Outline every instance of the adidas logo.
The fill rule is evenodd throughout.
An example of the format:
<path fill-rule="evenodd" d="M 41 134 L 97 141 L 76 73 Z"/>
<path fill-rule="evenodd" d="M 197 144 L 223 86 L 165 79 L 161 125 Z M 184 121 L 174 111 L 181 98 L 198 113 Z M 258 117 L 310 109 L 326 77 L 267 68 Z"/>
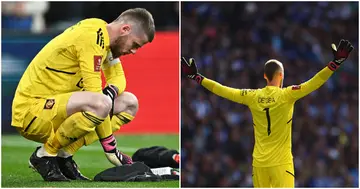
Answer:
<path fill-rule="evenodd" d="M 104 40 L 103 33 L 101 28 L 99 28 L 99 30 L 97 32 L 97 37 L 96 44 L 100 46 L 100 48 L 101 46 L 103 50 L 104 48 Z"/>

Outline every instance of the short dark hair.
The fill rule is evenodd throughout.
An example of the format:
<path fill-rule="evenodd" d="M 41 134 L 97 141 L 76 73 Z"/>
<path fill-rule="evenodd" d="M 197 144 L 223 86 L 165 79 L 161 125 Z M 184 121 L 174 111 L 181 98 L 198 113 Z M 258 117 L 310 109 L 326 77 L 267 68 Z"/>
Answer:
<path fill-rule="evenodd" d="M 145 9 L 143 8 L 132 8 L 134 9 L 129 9 L 123 12 L 115 21 L 122 21 L 126 22 L 129 21 L 133 21 L 138 24 L 145 33 L 147 36 L 149 42 L 152 42 L 153 38 L 154 40 L 155 31 L 155 27 L 154 20 L 151 13 Z"/>
<path fill-rule="evenodd" d="M 271 82 L 276 72 L 280 71 L 281 69 L 280 65 L 276 62 L 274 61 L 270 61 L 266 63 L 264 68 L 264 72 L 269 81 Z"/>

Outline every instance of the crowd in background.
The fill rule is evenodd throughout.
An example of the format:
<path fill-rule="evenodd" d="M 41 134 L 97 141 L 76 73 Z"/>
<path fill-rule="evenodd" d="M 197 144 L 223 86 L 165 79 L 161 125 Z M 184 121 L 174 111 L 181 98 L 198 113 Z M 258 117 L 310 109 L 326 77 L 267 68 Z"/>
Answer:
<path fill-rule="evenodd" d="M 331 43 L 338 43 L 342 38 L 350 40 L 355 49 L 343 66 L 321 88 L 295 103 L 292 127 L 292 143 L 295 171 L 295 186 L 300 187 L 358 187 L 358 31 L 358 2 L 333 2 L 253 3 L 196 3 L 186 2 L 182 4 L 181 33 L 181 55 L 195 58 L 201 74 L 224 85 L 236 88 L 263 88 L 266 84 L 263 75 L 264 63 L 269 59 L 278 59 L 284 64 L 285 72 L 284 86 L 302 83 L 311 78 L 332 60 Z M 182 78 L 181 85 L 181 123 L 182 187 L 210 186 L 243 187 L 252 186 L 252 152 L 254 144 L 253 124 L 251 114 L 247 107 L 216 96 L 189 79 Z"/>
<path fill-rule="evenodd" d="M 17 1 L 15 2 L 2 2 L 2 32 L 24 32 L 41 33 L 55 31 L 61 31 L 70 26 L 85 18 L 100 18 L 108 22 L 112 21 L 118 17 L 120 13 L 128 9 L 137 7 L 146 8 L 153 15 L 157 29 L 164 30 L 178 29 L 179 7 L 177 2 L 165 2 L 161 3 L 143 2 L 103 2 L 99 1 L 83 2 L 59 2 L 37 1 Z"/>

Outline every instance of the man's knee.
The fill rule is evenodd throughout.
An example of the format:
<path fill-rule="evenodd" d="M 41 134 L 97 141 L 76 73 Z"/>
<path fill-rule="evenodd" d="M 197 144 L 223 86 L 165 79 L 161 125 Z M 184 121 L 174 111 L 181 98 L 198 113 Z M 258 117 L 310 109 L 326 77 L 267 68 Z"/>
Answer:
<path fill-rule="evenodd" d="M 105 118 L 109 113 L 112 107 L 112 102 L 111 98 L 105 95 L 101 94 L 96 94 L 89 100 L 89 104 L 84 106 L 82 110 L 83 111 L 89 111 L 95 114 L 100 117 Z"/>
<path fill-rule="evenodd" d="M 105 95 L 101 94 L 100 94 L 98 99 L 96 99 L 95 104 L 94 102 L 93 108 L 97 110 L 100 117 L 106 117 L 109 113 L 112 107 L 112 102 L 111 98 Z"/>
<path fill-rule="evenodd" d="M 135 116 L 138 110 L 139 106 L 138 100 L 136 96 L 134 94 L 124 91 L 126 92 L 121 93 L 115 101 L 114 114 L 118 114 L 121 112 L 125 112 L 133 116 Z"/>
<path fill-rule="evenodd" d="M 75 92 L 70 98 L 67 107 L 68 116 L 69 116 L 77 112 L 88 111 L 93 113 L 100 117 L 101 117 L 105 118 L 109 113 L 112 107 L 112 100 L 107 96 L 99 93 L 89 92 Z"/>

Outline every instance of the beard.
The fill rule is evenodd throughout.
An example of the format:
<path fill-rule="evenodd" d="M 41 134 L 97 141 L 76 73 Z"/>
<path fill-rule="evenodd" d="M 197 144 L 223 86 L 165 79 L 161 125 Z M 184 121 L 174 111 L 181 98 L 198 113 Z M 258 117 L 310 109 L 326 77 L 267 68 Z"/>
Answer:
<path fill-rule="evenodd" d="M 126 54 L 127 53 L 123 51 L 125 50 L 123 50 L 126 44 L 126 42 L 128 38 L 128 36 L 119 36 L 114 42 L 113 44 L 110 44 L 110 48 L 114 58 L 118 58 L 119 57 Z"/>

